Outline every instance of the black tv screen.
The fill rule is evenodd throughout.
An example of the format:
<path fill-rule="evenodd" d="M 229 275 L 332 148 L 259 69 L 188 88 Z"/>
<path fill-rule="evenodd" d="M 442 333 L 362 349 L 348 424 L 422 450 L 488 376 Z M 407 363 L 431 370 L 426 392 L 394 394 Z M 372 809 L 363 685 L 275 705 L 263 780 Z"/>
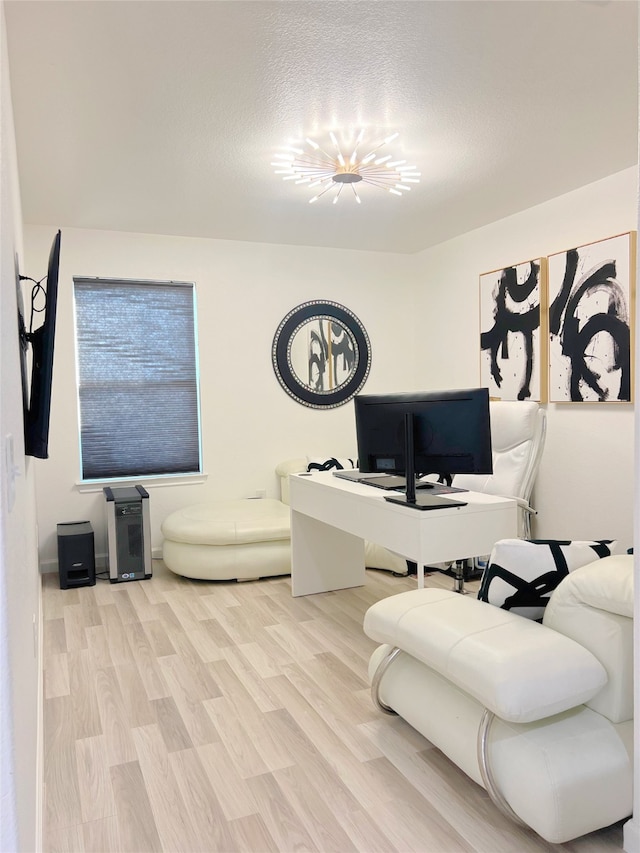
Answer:
<path fill-rule="evenodd" d="M 436 474 L 447 479 L 457 474 L 492 473 L 492 451 L 490 427 L 489 396 L 486 387 L 443 391 L 373 395 L 358 395 L 354 398 L 359 469 L 364 472 L 384 472 L 404 475 L 412 465 L 407 466 L 405 416 L 412 415 L 412 446 L 408 448 L 412 456 L 413 470 L 416 475 Z"/>
<path fill-rule="evenodd" d="M 57 298 L 61 236 L 58 230 L 50 250 L 46 277 L 44 319 L 41 326 L 34 331 L 26 331 L 23 317 L 19 314 L 20 335 L 22 348 L 22 370 L 24 406 L 24 424 L 25 454 L 42 459 L 48 458 L 48 446 L 55 336 Z M 26 353 L 29 345 L 31 346 L 31 369 L 30 382 L 27 374 L 27 361 Z M 36 286 L 32 290 L 32 302 L 36 299 L 39 283 L 35 282 Z M 34 313 L 33 303 L 31 309 L 31 318 Z"/>

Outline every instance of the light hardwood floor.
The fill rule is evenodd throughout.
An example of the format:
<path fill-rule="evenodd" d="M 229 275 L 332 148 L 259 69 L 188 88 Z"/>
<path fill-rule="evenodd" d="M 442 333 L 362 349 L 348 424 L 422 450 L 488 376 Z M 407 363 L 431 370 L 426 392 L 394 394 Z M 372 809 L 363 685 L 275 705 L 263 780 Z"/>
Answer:
<path fill-rule="evenodd" d="M 415 578 L 398 578 L 385 572 L 368 571 L 364 587 L 293 599 L 287 577 L 245 583 L 192 581 L 172 575 L 160 561 L 153 561 L 154 575 L 148 581 L 60 590 L 57 573 L 43 576 L 45 740 L 44 851 L 119 853 L 151 851 L 221 851 L 335 851 L 447 853 L 601 853 L 622 849 L 621 824 L 563 845 L 551 845 L 500 816 L 482 790 L 402 720 L 377 713 L 370 700 L 366 664 L 375 644 L 362 633 L 363 612 L 378 599 L 415 587 Z M 437 573 L 426 579 L 427 585 L 450 586 L 450 579 Z"/>

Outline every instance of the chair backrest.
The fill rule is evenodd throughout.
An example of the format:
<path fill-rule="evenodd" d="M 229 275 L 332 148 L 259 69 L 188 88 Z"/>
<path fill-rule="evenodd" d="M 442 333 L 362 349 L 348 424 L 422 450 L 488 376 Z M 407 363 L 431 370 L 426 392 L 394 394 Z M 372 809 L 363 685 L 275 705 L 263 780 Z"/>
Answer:
<path fill-rule="evenodd" d="M 489 475 L 455 475 L 454 485 L 475 491 L 517 498 L 529 502 L 537 474 L 546 436 L 546 413 L 537 402 L 521 401 L 490 401 L 492 447 L 493 453 L 493 473 Z"/>

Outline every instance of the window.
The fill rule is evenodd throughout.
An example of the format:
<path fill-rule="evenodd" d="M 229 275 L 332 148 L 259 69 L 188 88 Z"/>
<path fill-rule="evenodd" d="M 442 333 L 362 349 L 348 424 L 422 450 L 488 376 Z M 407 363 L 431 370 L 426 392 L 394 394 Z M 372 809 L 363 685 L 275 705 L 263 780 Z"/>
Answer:
<path fill-rule="evenodd" d="M 133 281 L 75 277 L 74 284 L 82 480 L 86 481 L 201 472 L 197 347 L 195 315 L 195 286 L 191 283 Z"/>

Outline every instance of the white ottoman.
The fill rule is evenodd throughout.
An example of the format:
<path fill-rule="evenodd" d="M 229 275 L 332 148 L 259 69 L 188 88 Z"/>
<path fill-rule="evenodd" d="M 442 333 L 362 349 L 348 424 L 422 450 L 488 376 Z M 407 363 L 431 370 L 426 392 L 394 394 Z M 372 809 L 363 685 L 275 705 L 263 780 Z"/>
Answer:
<path fill-rule="evenodd" d="M 287 505 L 275 499 L 239 499 L 218 501 L 193 505 L 170 514 L 161 525 L 163 536 L 163 560 L 167 567 L 176 574 L 197 579 L 255 579 L 261 577 L 291 574 L 290 545 L 290 511 Z"/>

